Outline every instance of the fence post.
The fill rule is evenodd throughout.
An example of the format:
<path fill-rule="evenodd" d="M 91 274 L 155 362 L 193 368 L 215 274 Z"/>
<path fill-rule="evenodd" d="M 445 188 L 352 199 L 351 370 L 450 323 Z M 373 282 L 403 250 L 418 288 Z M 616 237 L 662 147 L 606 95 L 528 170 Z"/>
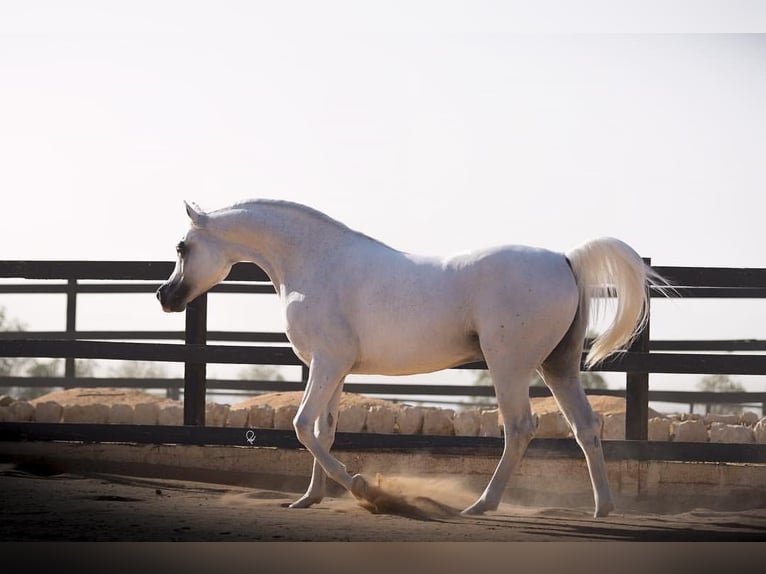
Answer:
<path fill-rule="evenodd" d="M 626 376 L 626 440 L 648 440 L 648 434 L 649 373 L 637 373 L 629 372 Z M 649 290 L 647 286 L 647 321 L 643 328 L 634 341 L 629 350 L 635 352 L 645 353 L 650 351 L 650 339 L 651 299 L 649 295 Z M 644 258 L 644 262 L 648 265 L 652 264 L 650 258 Z"/>
<path fill-rule="evenodd" d="M 198 362 L 186 362 L 184 366 L 184 425 L 205 426 L 206 386 L 206 364 Z M 185 316 L 185 344 L 206 344 L 207 338 L 207 294 L 205 293 L 196 298 L 187 305 Z"/>
<path fill-rule="evenodd" d="M 67 287 L 66 294 L 67 298 L 66 309 L 66 323 L 65 328 L 67 335 L 73 338 L 75 337 L 76 329 L 77 301 L 77 279 L 67 279 Z M 66 357 L 64 366 L 65 388 L 70 388 L 75 386 L 74 380 L 76 376 L 75 359 L 72 357 Z"/>

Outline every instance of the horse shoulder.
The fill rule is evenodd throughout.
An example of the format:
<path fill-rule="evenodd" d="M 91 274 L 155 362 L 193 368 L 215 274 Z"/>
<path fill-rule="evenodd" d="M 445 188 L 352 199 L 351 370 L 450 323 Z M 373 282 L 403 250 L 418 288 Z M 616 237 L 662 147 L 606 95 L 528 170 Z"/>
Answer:
<path fill-rule="evenodd" d="M 343 314 L 331 311 L 328 304 L 329 299 L 313 294 L 308 295 L 298 291 L 289 291 L 283 295 L 283 302 L 286 334 L 297 355 L 307 364 L 318 354 L 337 356 L 339 360 L 352 364 L 356 360 L 357 346 L 353 332 Z"/>

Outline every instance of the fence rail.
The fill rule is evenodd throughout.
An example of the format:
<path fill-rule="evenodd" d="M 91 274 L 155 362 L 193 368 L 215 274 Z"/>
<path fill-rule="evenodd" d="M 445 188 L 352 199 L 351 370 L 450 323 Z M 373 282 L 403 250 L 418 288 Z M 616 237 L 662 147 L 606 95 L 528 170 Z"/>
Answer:
<path fill-rule="evenodd" d="M 185 331 L 79 331 L 76 327 L 78 294 L 105 293 L 151 293 L 171 274 L 174 263 L 131 261 L 0 261 L 0 278 L 21 279 L 22 283 L 0 283 L 0 294 L 67 294 L 66 329 L 62 331 L 0 332 L 0 357 L 64 358 L 66 366 L 64 378 L 36 377 L 3 377 L 0 381 L 4 386 L 113 386 L 177 389 L 184 389 L 184 425 L 204 425 L 206 391 L 212 389 L 245 391 L 300 390 L 305 384 L 307 370 L 303 367 L 301 381 L 223 381 L 207 379 L 205 368 L 207 363 L 223 363 L 297 366 L 302 364 L 289 347 L 285 333 L 217 331 L 207 331 L 207 295 L 201 296 L 187 307 Z M 629 440 L 646 440 L 649 400 L 679 402 L 687 404 L 711 402 L 766 403 L 766 392 L 722 393 L 679 391 L 654 391 L 649 389 L 649 373 L 723 374 L 766 375 L 766 340 L 651 341 L 648 325 L 632 348 L 599 365 L 596 370 L 627 373 L 625 390 L 601 390 L 597 393 L 625 396 L 627 405 L 626 436 Z M 766 269 L 737 268 L 656 267 L 657 271 L 669 279 L 677 289 L 672 297 L 730 299 L 766 299 Z M 113 359 L 180 362 L 185 364 L 184 379 L 77 378 L 74 371 L 74 359 Z M 365 394 L 488 397 L 495 396 L 492 387 L 473 385 L 431 385 L 347 383 L 346 390 Z M 213 288 L 210 292 L 264 294 L 275 292 L 264 272 L 253 264 L 236 264 L 224 283 Z M 547 396 L 547 389 L 531 387 L 531 396 Z M 484 363 L 473 363 L 456 368 L 475 369 L 485 368 Z M 253 343 L 247 346 L 211 343 Z M 661 295 L 657 290 L 650 290 L 652 299 Z M 184 341 L 178 343 L 138 341 Z"/>

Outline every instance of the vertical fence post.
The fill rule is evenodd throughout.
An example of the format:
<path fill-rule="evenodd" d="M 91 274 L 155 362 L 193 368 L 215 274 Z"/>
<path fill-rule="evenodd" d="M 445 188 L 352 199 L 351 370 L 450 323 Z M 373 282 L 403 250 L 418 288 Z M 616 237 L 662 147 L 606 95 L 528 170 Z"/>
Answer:
<path fill-rule="evenodd" d="M 73 338 L 75 337 L 76 329 L 77 303 L 77 279 L 71 278 L 67 280 L 67 287 L 66 294 L 67 298 L 66 309 L 66 323 L 65 328 L 67 336 Z M 75 357 L 66 357 L 65 362 L 64 376 L 65 378 L 65 388 L 70 388 L 75 386 L 74 380 L 76 376 L 75 361 Z"/>
<path fill-rule="evenodd" d="M 202 362 L 186 362 L 184 366 L 184 425 L 205 426 L 206 382 L 206 364 Z M 206 344 L 207 338 L 207 294 L 202 294 L 187 305 L 185 316 L 185 344 Z"/>
<path fill-rule="evenodd" d="M 626 376 L 626 440 L 648 440 L 648 434 L 649 373 L 635 373 L 629 372 Z M 650 336 L 651 300 L 649 290 L 647 286 L 647 311 L 648 315 L 646 324 L 634 341 L 629 350 L 635 352 L 646 353 L 650 351 Z M 647 265 L 651 265 L 651 259 L 645 257 L 644 261 Z"/>

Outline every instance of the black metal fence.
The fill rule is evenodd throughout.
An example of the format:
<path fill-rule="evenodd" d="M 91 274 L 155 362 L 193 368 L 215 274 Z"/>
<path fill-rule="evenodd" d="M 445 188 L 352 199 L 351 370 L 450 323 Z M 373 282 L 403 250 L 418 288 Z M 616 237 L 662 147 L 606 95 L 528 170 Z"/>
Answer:
<path fill-rule="evenodd" d="M 65 362 L 65 377 L 2 377 L 0 386 L 113 386 L 183 390 L 185 436 L 203 437 L 224 436 L 227 431 L 189 428 L 204 425 L 206 394 L 209 389 L 264 391 L 303 389 L 308 371 L 303 367 L 301 381 L 273 381 L 207 380 L 206 364 L 219 363 L 303 366 L 290 348 L 284 333 L 260 332 L 208 331 L 207 326 L 207 295 L 203 295 L 187 306 L 185 331 L 84 331 L 76 329 L 77 295 L 88 293 L 152 293 L 172 272 L 173 262 L 9 261 L 0 261 L 0 278 L 19 279 L 23 282 L 0 283 L 0 293 L 66 293 L 66 327 L 64 331 L 0 332 L 0 357 L 62 358 Z M 626 438 L 630 441 L 647 441 L 648 401 L 676 402 L 685 404 L 718 402 L 766 404 L 766 392 L 744 392 L 726 393 L 650 390 L 649 373 L 765 375 L 766 367 L 766 340 L 651 341 L 648 324 L 631 349 L 597 366 L 598 371 L 626 373 L 626 390 L 600 390 L 596 393 L 618 395 L 626 397 Z M 673 296 L 687 298 L 766 299 L 766 269 L 675 267 L 655 267 L 677 287 Z M 125 379 L 76 377 L 74 359 L 110 359 L 177 362 L 184 364 L 184 379 Z M 484 397 L 495 395 L 491 386 L 465 385 L 346 383 L 346 390 L 365 394 Z M 252 264 L 237 264 L 223 283 L 215 287 L 212 292 L 264 294 L 275 292 L 264 272 Z M 73 425 L 12 424 L 0 422 L 0 437 L 60 437 L 76 430 Z M 676 447 L 644 444 L 645 456 L 684 457 Z M 750 452 L 746 459 L 766 460 L 763 445 L 739 445 L 739 453 Z M 120 430 L 114 425 L 88 425 L 93 440 Z M 157 442 L 173 431 L 157 427 L 149 431 Z M 146 430 L 122 429 L 122 436 L 146 436 Z M 531 387 L 532 397 L 550 394 L 545 387 Z M 482 362 L 457 367 L 463 369 L 486 368 Z M 411 438 L 397 437 L 404 449 Z M 249 343 L 228 346 L 219 342 Z M 652 290 L 651 297 L 661 296 Z"/>

